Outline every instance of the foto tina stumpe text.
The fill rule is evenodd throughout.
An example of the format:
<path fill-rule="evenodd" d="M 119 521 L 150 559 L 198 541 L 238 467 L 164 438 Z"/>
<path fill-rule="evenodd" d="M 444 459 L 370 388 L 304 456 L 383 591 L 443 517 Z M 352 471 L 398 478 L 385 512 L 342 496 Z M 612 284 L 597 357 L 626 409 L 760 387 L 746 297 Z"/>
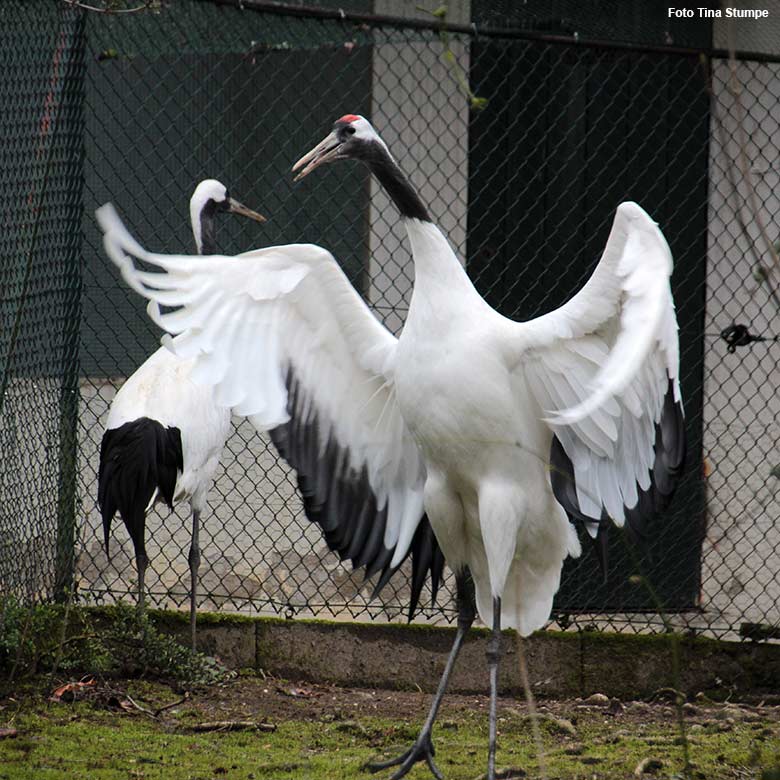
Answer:
<path fill-rule="evenodd" d="M 769 18 L 769 11 L 766 9 L 753 9 L 733 8 L 729 7 L 722 9 L 715 9 L 699 7 L 695 8 L 682 8 L 668 7 L 667 12 L 667 18 L 735 18 L 756 19 Z"/>

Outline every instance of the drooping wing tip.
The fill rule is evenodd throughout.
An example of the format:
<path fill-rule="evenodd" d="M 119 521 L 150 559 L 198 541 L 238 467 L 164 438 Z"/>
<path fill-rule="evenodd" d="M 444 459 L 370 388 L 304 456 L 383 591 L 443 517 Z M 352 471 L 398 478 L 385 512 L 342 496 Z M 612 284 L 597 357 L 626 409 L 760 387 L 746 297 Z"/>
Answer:
<path fill-rule="evenodd" d="M 121 221 L 115 208 L 111 202 L 107 202 L 98 208 L 95 212 L 96 220 L 103 234 L 103 245 L 107 255 L 112 262 L 120 267 L 124 260 L 124 254 L 119 251 L 115 237 L 118 228 L 121 229 Z"/>
<path fill-rule="evenodd" d="M 113 203 L 107 202 L 96 209 L 95 214 L 96 219 L 101 229 L 104 233 L 108 232 L 120 222 L 118 215 Z"/>
<path fill-rule="evenodd" d="M 616 208 L 616 216 L 618 216 L 629 219 L 641 219 L 646 220 L 655 225 L 657 224 L 640 205 L 633 201 L 624 201 Z"/>
<path fill-rule="evenodd" d="M 137 241 L 131 236 L 118 214 L 113 204 L 109 202 L 95 210 L 96 220 L 103 233 L 103 247 L 108 257 L 120 271 L 122 277 L 130 288 L 144 297 L 149 298 L 149 294 L 143 284 L 137 277 L 133 258 L 144 258 L 147 254 Z"/>
<path fill-rule="evenodd" d="M 120 237 L 123 231 L 124 227 L 113 203 L 108 202 L 96 209 L 95 214 L 96 220 L 103 234 L 103 246 L 110 260 L 121 269 L 127 264 L 128 259 L 122 250 Z"/>

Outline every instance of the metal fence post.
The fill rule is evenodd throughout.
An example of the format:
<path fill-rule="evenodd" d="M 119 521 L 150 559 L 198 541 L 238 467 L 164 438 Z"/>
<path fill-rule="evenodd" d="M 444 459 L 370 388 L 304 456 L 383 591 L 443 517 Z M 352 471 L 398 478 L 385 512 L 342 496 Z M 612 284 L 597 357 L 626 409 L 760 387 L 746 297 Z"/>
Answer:
<path fill-rule="evenodd" d="M 81 263 L 84 170 L 84 128 L 86 17 L 82 10 L 66 9 L 62 13 L 62 36 L 59 43 L 63 48 L 64 65 L 56 132 L 62 136 L 70 172 L 67 189 L 66 220 L 68 231 L 64 262 L 64 286 L 66 293 L 65 318 L 62 342 L 59 415 L 58 500 L 54 595 L 57 602 L 66 600 L 73 588 L 74 581 L 76 536 L 77 434 L 79 403 L 79 350 L 82 284 Z"/>

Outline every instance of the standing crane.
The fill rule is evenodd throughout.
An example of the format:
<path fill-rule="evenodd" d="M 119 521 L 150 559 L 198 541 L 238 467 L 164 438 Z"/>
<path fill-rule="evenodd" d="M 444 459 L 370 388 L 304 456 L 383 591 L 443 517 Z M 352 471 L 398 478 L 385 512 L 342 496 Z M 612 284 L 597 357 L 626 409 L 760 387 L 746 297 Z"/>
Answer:
<path fill-rule="evenodd" d="M 199 527 L 222 451 L 231 429 L 231 409 L 215 405 L 213 388 L 195 382 L 192 377 L 195 361 L 181 359 L 162 346 L 132 374 L 118 391 L 111 405 L 101 445 L 98 479 L 98 503 L 101 510 L 105 545 L 108 553 L 111 523 L 118 510 L 134 546 L 137 574 L 137 596 L 139 606 L 143 606 L 145 594 L 144 581 L 148 560 L 145 544 L 145 515 L 157 501 L 164 501 L 170 509 L 180 501 L 189 501 L 192 518 L 192 535 L 188 559 L 190 571 L 190 624 L 192 650 L 196 643 L 197 576 L 200 563 Z M 264 217 L 230 197 L 227 188 L 219 181 L 208 179 L 199 183 L 190 200 L 191 225 L 198 253 L 202 255 L 216 254 L 215 219 L 217 212 L 232 212 L 264 223 Z"/>
<path fill-rule="evenodd" d="M 385 544 L 395 544 L 391 567 L 401 559 L 426 514 L 456 579 L 459 628 L 428 717 L 415 743 L 401 756 L 370 768 L 399 767 L 392 778 L 401 778 L 423 759 L 438 778 L 431 732 L 456 657 L 476 614 L 492 629 L 487 654 L 490 679 L 488 779 L 495 779 L 497 678 L 502 627 L 513 627 L 524 637 L 547 622 L 566 556 L 580 554 L 579 540 L 568 517 L 579 520 L 593 536 L 608 520 L 636 527 L 669 502 L 681 472 L 685 448 L 676 320 L 669 282 L 673 260 L 661 230 L 637 204 L 620 204 L 602 258 L 586 285 L 563 307 L 528 322 L 515 322 L 498 314 L 483 300 L 402 170 L 368 120 L 354 114 L 337 119 L 330 134 L 293 166 L 298 179 L 334 160 L 355 159 L 367 165 L 400 210 L 414 255 L 415 285 L 404 330 L 397 340 L 375 318 L 325 249 L 303 244 L 273 247 L 203 265 L 186 257 L 151 254 L 132 239 L 109 203 L 98 211 L 106 250 L 132 288 L 149 299 L 150 318 L 176 337 L 167 342 L 177 354 L 198 360 L 199 374 L 239 414 L 251 415 L 259 426 L 287 425 L 297 454 L 315 473 L 333 441 L 367 489 L 360 497 L 385 509 Z M 246 371 L 244 354 L 264 356 L 262 369 Z M 139 259 L 167 273 L 146 273 L 135 266 Z M 348 523 L 341 532 L 346 544 L 358 523 Z M 161 312 L 160 305 L 182 307 L 173 314 Z"/>

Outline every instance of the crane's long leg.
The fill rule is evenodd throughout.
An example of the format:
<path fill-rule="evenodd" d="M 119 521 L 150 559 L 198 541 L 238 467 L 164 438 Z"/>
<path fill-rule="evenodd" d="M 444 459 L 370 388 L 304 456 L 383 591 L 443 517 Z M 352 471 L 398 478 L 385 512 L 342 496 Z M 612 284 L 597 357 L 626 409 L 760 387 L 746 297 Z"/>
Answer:
<path fill-rule="evenodd" d="M 476 612 L 474 585 L 468 568 L 456 575 L 456 597 L 458 609 L 458 619 L 456 635 L 428 715 L 415 743 L 406 751 L 396 758 L 387 761 L 367 764 L 366 768 L 373 772 L 400 765 L 398 770 L 391 776 L 390 780 L 399 780 L 406 775 L 416 762 L 424 760 L 437 780 L 442 780 L 442 775 L 434 761 L 435 750 L 431 736 L 432 728 L 447 687 L 451 673 L 465 637 L 475 618 Z"/>
<path fill-rule="evenodd" d="M 497 597 L 493 599 L 493 623 L 491 636 L 489 640 L 486 654 L 488 662 L 490 681 L 489 730 L 488 767 L 486 780 L 495 780 L 495 776 L 497 724 L 497 703 L 498 669 L 501 645 L 501 599 Z"/>
<path fill-rule="evenodd" d="M 145 604 L 145 574 L 148 564 L 148 557 L 144 549 L 136 553 L 137 581 L 137 605 L 139 612 L 143 612 Z"/>
<path fill-rule="evenodd" d="M 190 617 L 191 647 L 194 652 L 196 649 L 196 623 L 198 572 L 201 558 L 200 554 L 199 539 L 200 511 L 193 508 L 192 515 L 192 534 L 191 543 L 188 558 L 191 579 L 190 602 Z"/>

